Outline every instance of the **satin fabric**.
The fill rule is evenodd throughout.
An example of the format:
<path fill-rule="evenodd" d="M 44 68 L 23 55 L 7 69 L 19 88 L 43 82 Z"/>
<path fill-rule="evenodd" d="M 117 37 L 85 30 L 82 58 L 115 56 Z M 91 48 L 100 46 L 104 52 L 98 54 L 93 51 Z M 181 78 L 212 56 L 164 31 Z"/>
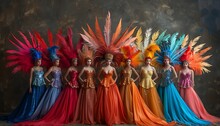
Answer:
<path fill-rule="evenodd" d="M 154 126 L 173 125 L 175 125 L 175 123 L 173 122 L 169 124 L 165 121 L 161 119 L 152 113 L 145 103 L 140 94 L 137 87 L 131 78 L 132 71 L 131 70 L 127 72 L 128 71 L 123 70 L 122 72 L 123 78 L 120 85 L 120 92 L 124 105 L 126 118 L 129 124 L 130 123 L 136 123 L 134 124 L 143 126 L 145 125 Z"/>
<path fill-rule="evenodd" d="M 118 88 L 113 79 L 112 80 L 113 71 L 111 71 L 108 73 L 106 73 L 102 70 L 103 79 L 98 87 L 97 92 L 97 101 L 95 107 L 95 112 L 96 116 L 95 117 L 96 122 L 100 124 L 106 124 L 112 126 L 110 125 L 117 124 L 121 124 L 126 123 L 126 121 L 123 104 L 122 102 Z"/>
<path fill-rule="evenodd" d="M 163 112 L 163 107 L 162 103 L 155 86 L 155 82 L 152 80 L 153 70 L 150 70 L 142 69 L 141 73 L 142 77 L 141 75 L 141 80 L 139 84 L 139 90 L 142 97 L 144 101 L 149 108 L 156 116 L 161 118 L 161 119 L 165 120 L 165 118 Z"/>
<path fill-rule="evenodd" d="M 186 103 L 197 116 L 202 119 L 207 120 L 214 123 L 215 122 L 220 122 L 220 118 L 218 117 L 213 116 L 208 113 L 205 108 L 202 102 L 199 97 L 195 91 L 191 86 L 192 84 L 191 77 L 191 73 L 186 73 L 188 74 L 180 74 L 180 81 L 178 85 L 179 85 L 179 92 L 181 96 Z M 186 87 L 185 85 L 190 85 Z"/>
<path fill-rule="evenodd" d="M 9 122 L 14 123 L 24 121 L 30 118 L 32 114 L 33 114 L 39 103 L 39 102 L 43 95 L 46 89 L 45 82 L 43 76 L 44 72 L 42 71 L 34 70 L 33 75 L 32 87 L 32 91 L 33 92 L 29 93 L 29 88 L 26 92 L 19 106 L 9 115 L 5 117 L 0 117 L 1 118 L 5 118 L 0 120 L 7 120 Z"/>
<path fill-rule="evenodd" d="M 79 98 L 77 104 L 75 115 L 72 123 L 81 124 L 95 124 L 95 114 L 94 109 L 97 98 L 96 93 L 94 79 L 93 81 L 94 72 L 86 71 L 85 72 L 86 82 L 84 82 L 82 88 L 80 89 Z"/>
<path fill-rule="evenodd" d="M 203 120 L 199 119 L 186 104 L 179 94 L 172 81 L 171 78 L 172 73 L 171 70 L 162 71 L 162 77 L 160 85 L 158 88 L 158 92 L 163 104 L 164 110 L 164 115 L 166 119 L 168 122 L 173 121 L 175 121 L 182 124 L 195 126 L 204 125 L 209 125 L 210 123 L 210 122 Z"/>

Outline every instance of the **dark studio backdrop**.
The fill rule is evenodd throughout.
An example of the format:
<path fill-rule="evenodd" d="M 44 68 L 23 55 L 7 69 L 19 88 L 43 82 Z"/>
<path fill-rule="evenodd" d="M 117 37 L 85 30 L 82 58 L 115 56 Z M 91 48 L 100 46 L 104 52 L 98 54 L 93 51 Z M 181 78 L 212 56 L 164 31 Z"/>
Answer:
<path fill-rule="evenodd" d="M 47 31 L 49 27 L 54 34 L 60 27 L 64 32 L 69 25 L 73 30 L 74 36 L 73 40 L 76 42 L 79 37 L 78 33 L 82 32 L 81 27 L 86 27 L 87 23 L 94 27 L 95 16 L 97 16 L 103 30 L 103 25 L 108 11 L 111 11 L 112 27 L 112 31 L 114 30 L 120 18 L 123 18 L 122 23 L 123 29 L 133 21 L 133 26 L 143 27 L 142 28 L 144 32 L 146 28 L 152 27 L 154 31 L 161 30 L 159 31 L 167 30 L 167 33 L 179 32 L 181 34 L 189 34 L 190 39 L 200 35 L 202 36 L 199 42 L 206 42 L 206 46 L 212 46 L 213 48 L 207 53 L 214 55 L 207 61 L 213 66 L 210 68 L 211 72 L 203 75 L 195 77 L 195 89 L 200 97 L 209 113 L 220 117 L 220 64 L 219 52 L 220 46 L 220 7 L 220 0 L 0 0 L 0 113 L 9 113 L 18 105 L 28 87 L 28 83 L 29 75 L 20 72 L 16 74 L 11 74 L 11 69 L 5 68 L 6 61 L 5 60 L 5 50 L 14 48 L 11 43 L 9 43 L 8 38 L 12 38 L 11 33 L 19 36 L 17 31 L 23 31 L 27 36 L 27 32 L 35 30 L 40 32 L 46 41 L 47 39 Z"/>

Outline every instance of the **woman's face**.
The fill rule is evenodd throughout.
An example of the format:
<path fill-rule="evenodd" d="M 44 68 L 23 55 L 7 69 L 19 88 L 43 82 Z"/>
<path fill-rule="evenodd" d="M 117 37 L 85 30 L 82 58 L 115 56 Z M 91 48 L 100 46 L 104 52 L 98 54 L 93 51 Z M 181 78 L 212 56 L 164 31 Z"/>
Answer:
<path fill-rule="evenodd" d="M 54 64 L 55 66 L 59 66 L 60 61 L 59 60 L 55 60 Z"/>
<path fill-rule="evenodd" d="M 126 65 L 129 66 L 130 66 L 131 62 L 131 60 L 129 59 L 126 60 Z"/>
<path fill-rule="evenodd" d="M 171 64 L 170 63 L 170 60 L 167 58 L 164 59 L 164 64 L 167 65 Z"/>
<path fill-rule="evenodd" d="M 91 59 L 87 59 L 86 63 L 89 67 L 92 63 L 92 60 Z"/>
<path fill-rule="evenodd" d="M 111 65 L 112 61 L 108 59 L 107 61 L 107 65 Z"/>
<path fill-rule="evenodd" d="M 183 62 L 183 67 L 186 68 L 189 66 L 188 62 L 186 61 Z"/>
<path fill-rule="evenodd" d="M 147 58 L 145 61 L 145 64 L 148 65 L 151 63 L 151 59 Z"/>
<path fill-rule="evenodd" d="M 72 64 L 73 66 L 77 66 L 77 62 L 78 64 L 77 60 L 78 61 L 75 57 L 73 60 L 72 58 Z"/>
<path fill-rule="evenodd" d="M 41 65 L 41 59 L 39 59 L 36 61 L 36 65 L 39 66 Z"/>

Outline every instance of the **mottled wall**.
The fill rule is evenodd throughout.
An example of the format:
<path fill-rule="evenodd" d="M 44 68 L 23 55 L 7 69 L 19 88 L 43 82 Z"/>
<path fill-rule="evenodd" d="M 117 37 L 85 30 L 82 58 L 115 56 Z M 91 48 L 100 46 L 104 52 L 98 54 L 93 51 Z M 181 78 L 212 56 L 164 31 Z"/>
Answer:
<path fill-rule="evenodd" d="M 220 0 L 98 0 L 37 0 L 1 0 L 0 9 L 0 87 L 0 113 L 9 112 L 17 106 L 27 88 L 28 82 L 28 76 L 22 73 L 18 73 L 14 75 L 10 74 L 10 69 L 5 69 L 5 49 L 13 48 L 6 38 L 11 38 L 10 33 L 18 35 L 17 31 L 22 31 L 26 33 L 29 31 L 36 30 L 45 36 L 48 28 L 49 28 L 55 33 L 60 27 L 64 30 L 69 26 L 73 27 L 73 30 L 75 34 L 75 41 L 79 38 L 78 33 L 82 31 L 80 27 L 85 27 L 87 22 L 93 26 L 95 17 L 96 15 L 102 24 L 103 24 L 108 11 L 111 12 L 112 23 L 114 28 L 120 18 L 123 18 L 123 28 L 133 21 L 133 26 L 141 27 L 144 29 L 151 27 L 156 30 L 164 31 L 166 28 L 169 33 L 178 32 L 188 34 L 190 34 L 190 38 L 200 35 L 202 35 L 201 42 L 207 42 L 206 46 L 211 46 L 214 48 L 209 53 L 213 54 L 212 58 L 208 61 L 213 65 L 211 68 L 212 73 L 205 74 L 200 77 L 196 77 L 196 86 L 195 88 L 209 112 L 216 115 L 220 116 L 220 70 L 218 69 L 220 65 L 219 51 L 220 45 L 220 10 L 218 7 L 220 4 Z"/>

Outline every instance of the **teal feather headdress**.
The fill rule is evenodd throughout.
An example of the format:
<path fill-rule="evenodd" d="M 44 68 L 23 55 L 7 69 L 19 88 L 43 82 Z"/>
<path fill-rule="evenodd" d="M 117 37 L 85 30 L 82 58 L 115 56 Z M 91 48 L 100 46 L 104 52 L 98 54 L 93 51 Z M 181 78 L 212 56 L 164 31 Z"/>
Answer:
<path fill-rule="evenodd" d="M 178 33 L 175 33 L 171 35 L 170 34 L 166 35 L 165 34 L 166 31 L 162 32 L 164 33 L 161 33 L 156 42 L 156 43 L 160 48 L 161 51 L 160 52 L 156 52 L 155 54 L 157 57 L 156 61 L 160 64 L 162 65 L 164 60 L 164 57 L 168 57 L 170 59 L 170 63 L 173 65 L 180 64 L 181 62 L 180 63 L 179 59 L 184 52 L 185 52 L 186 48 L 181 48 L 181 46 L 185 36 L 184 34 L 177 39 L 177 37 Z"/>

